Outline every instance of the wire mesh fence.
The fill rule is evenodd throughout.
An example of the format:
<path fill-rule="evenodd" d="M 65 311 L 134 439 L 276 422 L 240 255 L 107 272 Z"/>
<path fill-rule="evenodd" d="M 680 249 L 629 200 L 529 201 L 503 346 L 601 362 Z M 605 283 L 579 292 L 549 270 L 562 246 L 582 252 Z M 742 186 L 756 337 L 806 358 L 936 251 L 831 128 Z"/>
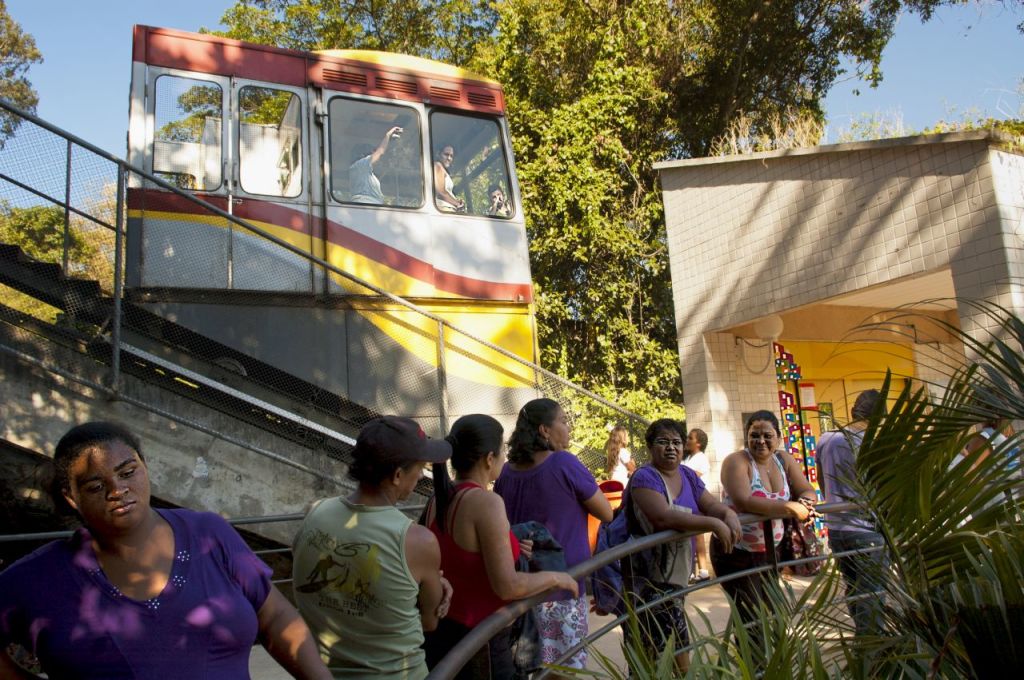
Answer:
<path fill-rule="evenodd" d="M 545 396 L 559 401 L 576 426 L 599 429 L 622 423 L 639 442 L 646 424 L 642 419 L 534 364 L 533 319 L 526 305 L 440 301 L 415 304 L 363 279 L 367 272 L 333 241 L 318 237 L 317 217 L 283 200 L 253 219 L 251 205 L 224 195 L 191 193 L 177 178 L 147 174 L 1 101 L 0 106 L 19 125 L 0 150 L 0 282 L 4 320 L 15 325 L 35 324 L 82 348 L 109 366 L 109 387 L 116 394 L 126 373 L 343 460 L 360 426 L 378 414 L 399 414 L 417 419 L 430 436 L 442 436 L 455 419 L 465 413 L 491 413 L 510 433 L 520 408 L 529 399 Z M 593 471 L 604 468 L 604 451 L 589 449 L 576 452 Z"/>

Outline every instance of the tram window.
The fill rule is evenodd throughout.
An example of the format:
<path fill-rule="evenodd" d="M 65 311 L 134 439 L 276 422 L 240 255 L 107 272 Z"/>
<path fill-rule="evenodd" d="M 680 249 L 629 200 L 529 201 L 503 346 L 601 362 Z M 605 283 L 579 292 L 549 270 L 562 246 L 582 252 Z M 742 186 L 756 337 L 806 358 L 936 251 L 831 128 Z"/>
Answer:
<path fill-rule="evenodd" d="M 371 204 L 410 208 L 420 207 L 423 201 L 422 146 L 419 117 L 415 109 L 405 106 L 336 97 L 330 101 L 329 116 L 331 172 L 331 192 L 336 200 L 349 203 Z"/>
<path fill-rule="evenodd" d="M 240 185 L 246 193 L 285 197 L 297 197 L 301 192 L 302 183 L 301 150 L 302 126 L 300 99 L 291 92 L 259 86 L 247 86 L 240 89 L 238 97 Z"/>
<path fill-rule="evenodd" d="M 221 184 L 222 164 L 222 117 L 223 99 L 221 86 L 207 81 L 174 76 L 160 76 L 155 82 L 155 128 L 153 154 L 153 173 L 182 189 L 194 191 L 212 191 Z"/>
<path fill-rule="evenodd" d="M 435 205 L 444 212 L 464 212 L 469 214 L 504 218 L 511 217 L 515 212 L 510 189 L 508 164 L 497 120 L 438 111 L 431 114 L 430 122 L 433 154 L 433 177 Z"/>

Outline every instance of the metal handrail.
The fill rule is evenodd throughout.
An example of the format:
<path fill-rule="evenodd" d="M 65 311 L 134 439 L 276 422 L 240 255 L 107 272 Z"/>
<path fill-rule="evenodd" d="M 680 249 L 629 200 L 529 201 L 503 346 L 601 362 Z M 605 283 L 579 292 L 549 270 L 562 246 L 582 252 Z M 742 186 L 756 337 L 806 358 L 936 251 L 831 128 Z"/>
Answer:
<path fill-rule="evenodd" d="M 225 518 L 227 522 L 233 526 L 241 526 L 257 524 L 299 521 L 304 520 L 306 512 L 261 516 L 252 516 L 233 518 Z M 58 531 L 10 534 L 0 534 L 0 543 L 45 540 L 54 540 L 67 538 L 74 534 L 74 530 L 61 530 Z M 398 505 L 399 510 L 409 512 L 422 511 L 427 504 Z M 257 552 L 264 553 L 289 551 L 292 549 L 273 549 Z"/>
<path fill-rule="evenodd" d="M 179 415 L 171 411 L 154 406 L 150 403 L 121 394 L 117 394 L 117 399 L 121 401 L 160 416 L 221 440 L 301 471 L 315 477 L 341 486 L 345 485 L 343 481 L 309 466 L 300 463 L 278 453 L 255 445 Z M 16 357 L 21 361 L 38 367 L 54 375 L 70 380 L 101 393 L 112 395 L 116 394 L 110 387 L 74 374 L 69 371 L 47 363 L 0 342 L 0 351 Z"/>
<path fill-rule="evenodd" d="M 550 666 L 560 665 L 580 651 L 590 646 L 593 642 L 622 624 L 633 615 L 641 614 L 673 598 L 683 597 L 687 594 L 749 576 L 776 570 L 781 566 L 795 566 L 855 555 L 883 551 L 883 545 L 831 553 L 780 562 L 771 562 L 710 579 L 662 593 L 659 597 L 645 602 L 641 605 L 632 608 L 632 612 L 624 613 L 595 631 L 590 633 L 581 641 L 568 650 Z M 678 649 L 678 653 L 690 651 L 699 645 L 706 643 L 706 639 L 699 639 Z M 556 671 L 545 668 L 533 676 L 533 680 L 541 680 Z M 843 598 L 849 600 L 867 598 L 866 594 Z M 751 621 L 743 624 L 744 628 L 756 625 L 757 621 Z"/>
<path fill-rule="evenodd" d="M 512 602 L 499 609 L 470 630 L 448 653 L 428 675 L 428 680 L 451 680 L 463 667 L 492 637 L 534 606 L 545 601 L 550 591 L 546 591 L 529 598 Z M 589 559 L 567 570 L 570 576 L 577 580 L 583 579 L 599 569 L 632 554 L 670 542 L 684 540 L 707 532 L 701 531 L 680 532 L 675 530 L 667 530 L 636 539 L 602 551 Z M 817 511 L 824 514 L 857 510 L 857 506 L 852 503 L 831 503 L 814 506 Z M 729 575 L 674 591 L 676 596 L 722 582 L 738 575 Z M 740 523 L 746 525 L 778 518 L 744 513 L 739 516 Z M 767 564 L 763 569 L 773 568 L 773 564 Z M 748 572 L 739 572 L 739 576 Z M 758 568 L 749 572 L 754 573 Z"/>

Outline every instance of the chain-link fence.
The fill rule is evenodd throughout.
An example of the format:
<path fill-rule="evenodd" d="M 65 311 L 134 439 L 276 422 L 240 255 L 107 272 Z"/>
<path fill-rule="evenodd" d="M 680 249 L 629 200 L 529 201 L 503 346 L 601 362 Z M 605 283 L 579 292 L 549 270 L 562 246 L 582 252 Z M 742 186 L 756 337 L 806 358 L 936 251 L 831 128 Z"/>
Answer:
<path fill-rule="evenodd" d="M 313 236 L 320 227 L 301 223 L 301 215 L 284 204 L 249 220 L 245 202 L 208 194 L 204 200 L 181 188 L 180 178 L 151 176 L 1 101 L 0 106 L 19 124 L 0 152 L 0 253 L 3 321 L 16 326 L 37 325 L 62 345 L 78 347 L 108 365 L 107 386 L 116 395 L 125 373 L 342 460 L 361 425 L 378 413 L 401 414 L 417 419 L 431 436 L 443 435 L 457 416 L 478 411 L 496 416 L 510 433 L 519 409 L 527 400 L 545 395 L 560 402 L 574 422 L 597 428 L 623 423 L 639 443 L 646 424 L 642 419 L 528 361 L 533 355 L 533 320 L 526 307 L 463 300 L 453 313 L 442 300 L 426 309 L 360 278 L 362 263 L 353 263 L 334 241 Z M 593 471 L 604 467 L 604 451 L 585 450 L 580 457 Z M 498 344 L 483 338 L 513 338 Z"/>

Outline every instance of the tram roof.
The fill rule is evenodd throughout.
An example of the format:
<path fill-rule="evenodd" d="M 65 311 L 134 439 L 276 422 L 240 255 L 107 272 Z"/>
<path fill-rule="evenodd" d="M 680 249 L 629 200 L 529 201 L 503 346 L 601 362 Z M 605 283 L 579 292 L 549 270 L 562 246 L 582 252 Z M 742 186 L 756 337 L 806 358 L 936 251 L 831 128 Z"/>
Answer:
<path fill-rule="evenodd" d="M 498 82 L 472 71 L 429 59 L 402 54 L 368 50 L 328 50 L 309 52 L 276 47 L 205 34 L 140 25 L 134 26 L 133 61 L 161 67 L 174 68 L 206 74 L 247 78 L 272 83 L 301 87 L 316 85 L 340 91 L 359 92 L 415 101 L 424 101 L 477 112 L 500 113 L 504 111 L 504 92 Z"/>
<path fill-rule="evenodd" d="M 435 60 L 406 54 L 372 50 L 344 49 L 331 49 L 327 50 L 315 50 L 313 54 L 383 66 L 396 67 L 413 71 L 424 72 L 431 75 L 477 81 L 500 87 L 498 82 L 476 72 Z"/>

